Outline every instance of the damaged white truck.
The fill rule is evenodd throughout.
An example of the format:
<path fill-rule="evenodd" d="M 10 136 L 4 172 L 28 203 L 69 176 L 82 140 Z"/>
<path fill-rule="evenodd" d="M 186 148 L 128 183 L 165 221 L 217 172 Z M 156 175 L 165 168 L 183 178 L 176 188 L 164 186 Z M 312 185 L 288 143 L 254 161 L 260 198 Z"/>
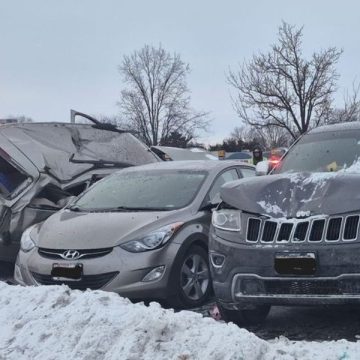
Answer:
<path fill-rule="evenodd" d="M 94 182 L 115 171 L 126 167 L 150 163 L 159 161 L 156 155 L 141 142 L 128 132 L 119 129 L 112 125 L 100 123 L 94 119 L 86 118 L 93 120 L 93 124 L 57 123 L 34 123 L 12 124 L 0 126 L 0 261 L 14 263 L 20 244 L 20 239 L 23 231 L 31 225 L 42 221 L 67 204 L 72 197 L 78 195 Z"/>

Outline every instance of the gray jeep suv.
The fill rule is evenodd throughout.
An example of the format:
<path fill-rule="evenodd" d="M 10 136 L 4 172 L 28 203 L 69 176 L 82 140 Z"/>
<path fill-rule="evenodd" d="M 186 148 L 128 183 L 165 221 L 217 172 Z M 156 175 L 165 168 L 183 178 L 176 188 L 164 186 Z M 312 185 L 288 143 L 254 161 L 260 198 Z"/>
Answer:
<path fill-rule="evenodd" d="M 359 260 L 360 242 L 359 228 L 360 218 L 360 194 L 359 190 L 360 176 L 360 123 L 319 127 L 304 135 L 291 148 L 270 175 L 235 181 L 223 186 L 221 192 L 222 203 L 213 214 L 209 246 L 214 290 L 221 313 L 227 319 L 240 323 L 262 321 L 267 315 L 271 305 L 282 305 L 360 303 L 360 264 Z"/>

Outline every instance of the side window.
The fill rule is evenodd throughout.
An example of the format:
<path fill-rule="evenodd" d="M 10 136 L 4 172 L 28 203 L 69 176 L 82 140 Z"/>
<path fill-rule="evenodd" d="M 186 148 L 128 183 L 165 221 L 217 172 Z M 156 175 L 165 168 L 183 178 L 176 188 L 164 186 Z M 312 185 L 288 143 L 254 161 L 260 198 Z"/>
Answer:
<path fill-rule="evenodd" d="M 6 198 L 11 196 L 10 195 L 28 179 L 27 176 L 22 173 L 0 156 L 0 195 L 2 195 Z"/>
<path fill-rule="evenodd" d="M 256 175 L 255 170 L 256 169 L 250 168 L 241 168 L 240 171 L 241 173 L 244 178 L 249 177 L 255 176 Z"/>
<path fill-rule="evenodd" d="M 210 191 L 209 192 L 209 198 L 210 202 L 215 204 L 216 203 L 220 202 L 220 190 L 221 186 L 228 182 L 239 179 L 236 169 L 232 169 L 227 171 L 226 171 L 219 176 L 217 178 L 213 184 Z"/>

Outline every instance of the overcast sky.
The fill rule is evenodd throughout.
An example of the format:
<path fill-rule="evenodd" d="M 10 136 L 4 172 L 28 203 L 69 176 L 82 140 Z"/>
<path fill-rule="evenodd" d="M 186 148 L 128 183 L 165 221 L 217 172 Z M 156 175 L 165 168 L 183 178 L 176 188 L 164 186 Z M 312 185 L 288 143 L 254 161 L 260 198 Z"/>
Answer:
<path fill-rule="evenodd" d="M 26 115 L 37 121 L 68 121 L 70 108 L 93 114 L 113 115 L 118 113 L 117 103 L 121 88 L 121 80 L 117 68 L 124 54 L 128 54 L 146 44 L 161 45 L 167 50 L 180 53 L 184 61 L 189 63 L 192 70 L 187 82 L 192 93 L 192 104 L 194 108 L 210 112 L 213 123 L 209 134 L 203 137 L 205 142 L 219 140 L 228 135 L 240 122 L 232 107 L 225 75 L 229 67 L 233 68 L 256 52 L 266 51 L 275 40 L 281 20 L 304 27 L 304 48 L 307 53 L 330 46 L 334 46 L 345 49 L 337 68 L 340 74 L 338 102 L 340 103 L 344 90 L 351 87 L 354 79 L 360 80 L 360 3 L 355 0 L 306 0 L 296 1 L 264 0 L 242 1 L 181 0 L 177 1 L 165 0 L 137 1 L 101 0 L 0 0 L 0 118 L 10 115 Z"/>

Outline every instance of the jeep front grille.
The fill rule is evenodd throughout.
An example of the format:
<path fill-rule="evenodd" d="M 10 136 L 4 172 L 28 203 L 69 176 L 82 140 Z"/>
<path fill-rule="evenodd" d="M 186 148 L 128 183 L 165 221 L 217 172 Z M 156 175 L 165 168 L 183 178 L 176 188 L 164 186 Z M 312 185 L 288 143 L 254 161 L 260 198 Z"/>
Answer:
<path fill-rule="evenodd" d="M 341 216 L 325 217 L 317 216 L 306 219 L 272 219 L 249 217 L 247 222 L 246 237 L 246 241 L 254 243 L 257 242 L 267 243 L 280 242 L 322 242 L 355 241 L 358 237 L 360 221 L 360 215 L 350 215 L 348 216 Z"/>

